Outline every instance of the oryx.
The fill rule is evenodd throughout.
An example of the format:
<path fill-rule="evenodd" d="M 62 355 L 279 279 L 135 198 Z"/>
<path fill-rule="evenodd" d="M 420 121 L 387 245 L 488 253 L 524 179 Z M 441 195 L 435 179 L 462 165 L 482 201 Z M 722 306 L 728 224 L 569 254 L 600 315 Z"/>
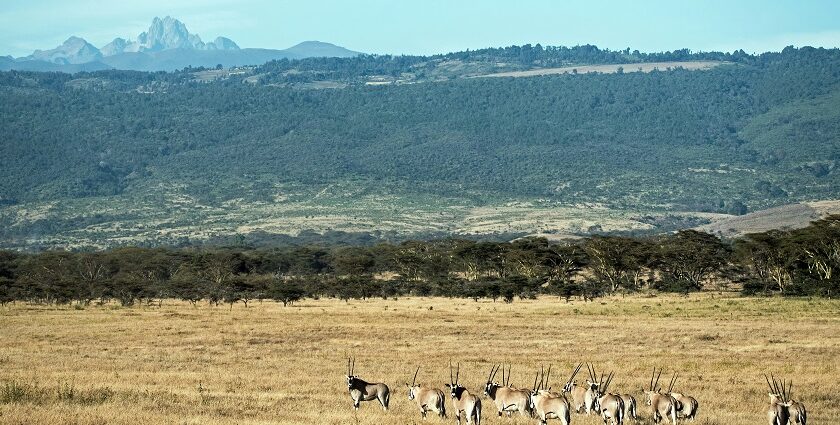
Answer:
<path fill-rule="evenodd" d="M 384 411 L 388 410 L 390 392 L 388 386 L 383 383 L 369 383 L 354 375 L 355 358 L 348 358 L 347 382 L 349 393 L 353 402 L 354 409 L 358 410 L 361 401 L 370 401 L 375 399 L 379 401 Z"/>
<path fill-rule="evenodd" d="M 594 365 L 587 363 L 589 378 L 586 382 L 586 386 L 582 394 L 583 396 L 583 404 L 580 406 L 576 406 L 576 411 L 580 412 L 581 407 L 586 414 L 591 414 L 594 408 L 597 396 L 597 390 L 600 383 L 597 378 Z"/>
<path fill-rule="evenodd" d="M 493 380 L 499 369 L 499 366 L 493 366 L 484 389 L 484 394 L 491 398 L 496 406 L 498 411 L 498 416 L 501 416 L 503 412 L 509 414 L 517 410 L 522 416 L 528 415 L 530 411 L 530 391 L 517 389 L 510 386 L 509 382 L 498 383 Z M 508 374 L 508 382 L 509 380 L 509 372 Z"/>
<path fill-rule="evenodd" d="M 766 375 L 765 375 L 770 391 L 768 394 L 770 399 L 770 403 L 768 407 L 766 415 L 768 420 L 768 425 L 788 425 L 790 418 L 789 406 L 785 402 L 783 394 L 778 388 L 775 378 L 772 379 L 772 385 Z"/>
<path fill-rule="evenodd" d="M 614 375 L 611 371 L 606 380 L 601 376 L 598 387 L 596 391 L 596 396 L 594 410 L 601 415 L 604 425 L 607 425 L 608 420 L 616 425 L 622 425 L 625 412 L 625 407 L 623 399 L 618 394 L 612 394 L 607 392 Z"/>
<path fill-rule="evenodd" d="M 788 388 L 784 391 L 784 397 L 787 401 L 789 413 L 789 421 L 794 421 L 796 424 L 807 425 L 807 412 L 803 403 L 796 401 L 791 398 L 792 384 L 792 379 L 788 384 Z"/>
<path fill-rule="evenodd" d="M 676 372 L 675 371 L 666 393 L 675 399 L 677 403 L 676 402 L 677 417 L 682 419 L 693 420 L 695 419 L 699 407 L 699 403 L 695 398 L 673 391 L 673 388 L 677 378 Z"/>
<path fill-rule="evenodd" d="M 651 412 L 654 423 L 659 423 L 663 418 L 670 418 L 672 425 L 676 425 L 676 417 L 677 403 L 675 399 L 669 395 L 660 393 L 661 388 L 657 387 L 662 371 L 661 369 L 658 376 L 656 373 L 655 366 L 651 379 L 649 389 L 645 391 L 646 401 L 646 405 L 651 406 Z M 655 382 L 653 377 L 656 377 Z"/>
<path fill-rule="evenodd" d="M 471 424 L 480 425 L 481 419 L 481 399 L 477 396 L 472 394 L 464 387 L 459 384 L 459 378 L 460 364 L 458 363 L 454 380 L 453 381 L 451 362 L 450 363 L 450 383 L 445 385 L 449 388 L 453 407 L 456 417 L 456 423 L 460 425 L 461 421 L 461 414 L 464 414 L 467 424 Z"/>
<path fill-rule="evenodd" d="M 421 415 L 424 420 L 426 419 L 426 412 L 431 411 L 437 413 L 440 418 L 446 417 L 445 402 L 444 392 L 436 388 L 423 387 L 415 382 L 418 374 L 421 367 L 418 366 L 411 384 L 405 383 L 408 390 L 408 399 L 416 402 L 420 410 Z"/>
<path fill-rule="evenodd" d="M 546 425 L 548 419 L 559 419 L 563 425 L 569 425 L 571 419 L 569 402 L 563 394 L 554 393 L 550 392 L 550 388 L 544 388 L 549 383 L 550 371 L 550 367 L 547 375 L 543 376 L 542 371 L 535 378 L 534 387 L 530 395 L 530 407 L 532 411 L 540 421 L 540 425 Z M 581 367 L 578 366 L 564 386 L 564 390 L 570 387 L 574 376 Z M 537 381 L 537 377 L 541 377 L 538 385 Z"/>
<path fill-rule="evenodd" d="M 792 386 L 792 381 L 788 381 L 786 385 L 784 380 L 777 381 L 771 374 L 772 381 L 771 390 L 771 407 L 773 404 L 773 396 L 776 396 L 776 402 L 787 407 L 788 415 L 787 424 L 794 423 L 803 425 L 807 425 L 807 412 L 804 404 L 791 398 Z M 768 410 L 768 419 L 770 419 L 770 413 Z M 770 384 L 768 379 L 768 386 Z"/>
<path fill-rule="evenodd" d="M 631 419 L 634 421 L 638 422 L 637 409 L 637 403 L 635 398 L 630 394 L 620 394 L 625 406 L 625 419 Z"/>
<path fill-rule="evenodd" d="M 579 413 L 583 410 L 588 412 L 591 408 L 591 404 L 587 406 L 586 395 L 589 390 L 589 386 L 584 386 L 578 385 L 574 378 L 582 366 L 581 362 L 576 368 L 572 375 L 572 377 L 569 382 L 567 382 L 563 389 L 563 393 L 567 393 L 571 395 L 571 401 L 573 410 L 577 413 Z M 591 378 L 591 371 L 590 376 Z"/>

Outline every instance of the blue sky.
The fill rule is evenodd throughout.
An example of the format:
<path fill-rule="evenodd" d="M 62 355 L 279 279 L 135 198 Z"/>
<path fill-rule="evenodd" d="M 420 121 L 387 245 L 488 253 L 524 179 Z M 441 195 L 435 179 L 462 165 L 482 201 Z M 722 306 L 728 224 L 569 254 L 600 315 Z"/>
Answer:
<path fill-rule="evenodd" d="M 44 49 L 55 47 L 71 35 L 77 35 L 100 47 L 117 36 L 134 38 L 148 27 L 153 17 L 170 15 L 183 21 L 191 32 L 198 33 L 206 42 L 220 35 L 229 37 L 243 47 L 285 48 L 305 40 L 325 41 L 368 53 L 427 54 L 515 44 L 574 45 L 587 43 L 614 49 L 630 48 L 648 52 L 679 49 L 731 51 L 740 48 L 750 52 L 776 51 L 788 45 L 803 46 L 840 47 L 840 0 L 696 0 L 576 1 L 522 0 L 512 1 L 490 0 L 420 0 L 414 1 L 352 0 L 146 0 L 125 2 L 94 0 L 3 0 L 0 10 L 0 55 L 25 56 L 37 48 Z"/>

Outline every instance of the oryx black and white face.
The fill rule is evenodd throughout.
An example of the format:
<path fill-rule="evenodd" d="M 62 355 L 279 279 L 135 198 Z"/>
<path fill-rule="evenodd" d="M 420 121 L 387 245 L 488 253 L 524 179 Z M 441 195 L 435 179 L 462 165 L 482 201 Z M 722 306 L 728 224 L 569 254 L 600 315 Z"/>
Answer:
<path fill-rule="evenodd" d="M 357 378 L 358 377 L 351 375 L 349 375 L 345 378 L 347 378 L 347 382 L 348 388 L 352 388 Z"/>
<path fill-rule="evenodd" d="M 408 384 L 406 384 L 408 387 L 408 393 L 407 393 L 409 401 L 410 400 L 414 400 L 416 396 L 416 389 L 419 388 L 419 385 L 413 386 L 408 386 Z"/>
<path fill-rule="evenodd" d="M 466 388 L 458 384 L 445 384 L 446 387 L 449 388 L 450 392 L 450 396 L 453 398 L 460 398 L 460 395 L 464 390 Z"/>
<path fill-rule="evenodd" d="M 492 393 L 494 389 L 500 387 L 500 384 L 496 382 L 492 381 L 488 381 L 485 385 L 484 391 L 484 395 L 488 396 Z"/>

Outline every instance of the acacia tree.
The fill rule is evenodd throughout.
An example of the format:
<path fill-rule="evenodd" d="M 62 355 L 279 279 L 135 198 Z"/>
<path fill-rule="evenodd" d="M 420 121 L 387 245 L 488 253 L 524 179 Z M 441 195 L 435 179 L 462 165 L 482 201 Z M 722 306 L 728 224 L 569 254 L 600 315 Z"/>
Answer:
<path fill-rule="evenodd" d="M 674 284 L 685 290 L 701 290 L 706 280 L 721 269 L 723 265 L 727 263 L 730 255 L 728 247 L 718 238 L 710 234 L 693 230 L 683 230 L 672 236 L 664 238 L 660 243 L 658 255 L 658 267 L 666 278 L 666 284 Z"/>
<path fill-rule="evenodd" d="M 277 301 L 282 302 L 284 307 L 285 307 L 301 299 L 305 296 L 305 292 L 302 286 L 298 281 L 291 279 L 279 278 L 275 278 L 272 283 L 269 289 L 269 293 L 271 298 Z"/>
<path fill-rule="evenodd" d="M 775 231 L 755 234 L 749 234 L 735 241 L 734 247 L 735 255 L 750 271 L 755 276 L 764 284 L 764 291 L 768 292 L 770 286 L 774 286 L 784 294 L 792 279 L 792 275 L 797 258 L 796 253 L 788 242 L 789 232 Z"/>
<path fill-rule="evenodd" d="M 617 291 L 622 285 L 634 290 L 639 289 L 642 275 L 645 268 L 650 262 L 650 252 L 648 244 L 641 240 L 617 236 L 594 236 L 586 241 L 584 248 L 589 260 L 588 266 L 597 280 L 608 287 L 612 293 Z"/>

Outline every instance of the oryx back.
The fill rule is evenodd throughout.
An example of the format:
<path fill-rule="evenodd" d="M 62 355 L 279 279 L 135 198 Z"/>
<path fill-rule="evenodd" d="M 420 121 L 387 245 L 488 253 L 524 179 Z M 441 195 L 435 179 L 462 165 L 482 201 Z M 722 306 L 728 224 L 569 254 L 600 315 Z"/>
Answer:
<path fill-rule="evenodd" d="M 671 395 L 677 402 L 677 414 L 679 418 L 690 419 L 695 419 L 699 406 L 698 402 L 695 398 L 678 393 L 671 393 Z"/>
<path fill-rule="evenodd" d="M 605 394 L 598 399 L 598 404 L 600 411 L 600 413 L 605 425 L 607 424 L 608 420 L 617 425 L 622 425 L 625 413 L 625 407 L 623 399 L 619 395 L 613 394 Z"/>
<path fill-rule="evenodd" d="M 790 421 L 795 423 L 799 425 L 807 425 L 807 413 L 804 404 L 793 400 L 790 400 L 788 409 L 789 413 Z"/>
<path fill-rule="evenodd" d="M 481 419 L 481 413 L 482 409 L 481 400 L 478 396 L 471 394 L 465 387 L 457 386 L 447 385 L 450 389 L 451 393 L 452 407 L 456 417 L 456 423 L 460 425 L 462 412 L 465 417 L 466 423 L 480 425 Z"/>
<path fill-rule="evenodd" d="M 420 385 L 409 388 L 409 399 L 414 400 L 417 404 L 423 418 L 425 418 L 427 412 L 433 412 L 437 414 L 441 417 L 446 417 L 445 402 L 445 396 L 443 391 L 433 388 L 421 387 Z"/>
<path fill-rule="evenodd" d="M 767 413 L 768 425 L 788 425 L 790 417 L 788 406 L 778 401 L 779 400 L 773 401 L 771 399 L 771 403 L 768 408 Z"/>
<path fill-rule="evenodd" d="M 571 401 L 573 410 L 578 413 L 591 409 L 591 404 L 587 409 L 586 399 L 586 395 L 588 391 L 587 387 L 583 386 L 580 386 L 573 382 L 572 387 L 570 392 L 572 400 Z"/>
<path fill-rule="evenodd" d="M 533 404 L 534 412 L 542 425 L 546 424 L 548 419 L 558 419 L 564 425 L 569 425 L 571 420 L 570 415 L 571 410 L 568 401 L 565 396 L 558 394 L 554 394 L 544 390 L 536 393 L 533 397 Z"/>
<path fill-rule="evenodd" d="M 620 396 L 624 402 L 625 408 L 625 419 L 631 419 L 638 422 L 636 399 L 630 394 L 621 394 Z"/>
<path fill-rule="evenodd" d="M 650 391 L 646 392 L 647 403 L 651 410 L 651 414 L 655 423 L 660 422 L 663 418 L 668 419 L 675 425 L 676 423 L 676 400 L 672 397 L 668 395 Z"/>

